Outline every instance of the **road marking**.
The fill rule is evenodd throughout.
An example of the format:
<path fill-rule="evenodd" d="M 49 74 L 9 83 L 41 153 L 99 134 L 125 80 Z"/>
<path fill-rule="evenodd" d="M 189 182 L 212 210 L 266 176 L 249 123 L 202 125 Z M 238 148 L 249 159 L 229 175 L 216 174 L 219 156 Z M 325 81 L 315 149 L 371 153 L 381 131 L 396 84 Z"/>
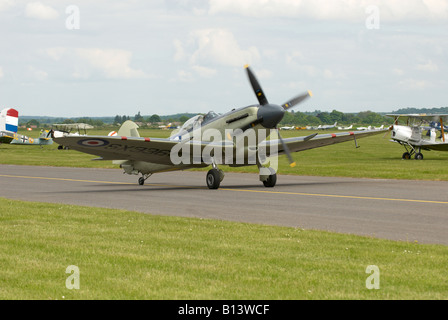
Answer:
<path fill-rule="evenodd" d="M 223 188 L 219 188 L 219 190 L 224 191 L 260 193 L 289 195 L 308 196 L 320 197 L 341 198 L 369 200 L 391 201 L 400 202 L 432 203 L 433 204 L 448 204 L 448 201 L 421 200 L 415 199 L 408 199 L 386 198 L 378 197 L 356 196 L 344 195 L 322 194 L 291 192 L 279 191 L 261 190 L 241 189 Z M 136 185 L 135 183 L 123 182 L 103 181 L 87 180 L 77 179 L 61 178 L 39 177 L 26 176 L 10 175 L 0 175 L 0 177 L 19 178 L 32 179 L 51 180 L 60 181 L 83 182 L 92 183 L 113 184 L 117 184 Z M 205 187 L 185 186 L 158 184 L 146 184 L 152 186 L 166 187 L 187 188 L 205 189 Z"/>
<path fill-rule="evenodd" d="M 252 192 L 259 193 L 282 194 L 290 195 L 311 196 L 321 197 L 342 198 L 358 199 L 367 200 L 380 200 L 385 201 L 408 202 L 429 203 L 442 204 L 448 204 L 448 202 L 444 201 L 423 200 L 409 199 L 403 199 L 387 198 L 375 197 L 357 196 L 343 195 L 321 194 L 304 193 L 292 192 L 274 191 L 260 190 L 240 189 L 220 188 L 220 190 L 231 191 L 235 191 Z"/>

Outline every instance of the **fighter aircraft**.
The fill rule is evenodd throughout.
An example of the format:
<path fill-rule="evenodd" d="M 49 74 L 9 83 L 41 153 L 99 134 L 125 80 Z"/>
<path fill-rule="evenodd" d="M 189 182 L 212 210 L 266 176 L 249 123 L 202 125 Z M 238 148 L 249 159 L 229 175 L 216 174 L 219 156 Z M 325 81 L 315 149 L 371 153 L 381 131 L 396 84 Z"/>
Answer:
<path fill-rule="evenodd" d="M 356 143 L 357 139 L 379 133 L 381 131 L 348 132 L 318 135 L 314 133 L 304 137 L 282 138 L 277 126 L 287 111 L 311 96 L 309 91 L 301 94 L 281 105 L 273 104 L 269 102 L 257 79 L 249 66 L 245 66 L 248 78 L 259 104 L 235 109 L 221 115 L 211 111 L 205 115 L 198 114 L 185 122 L 181 128 L 174 131 L 169 138 L 154 138 L 140 137 L 137 124 L 129 120 L 122 125 L 116 136 L 72 136 L 54 137 L 55 142 L 79 151 L 99 156 L 98 160 L 112 160 L 128 174 L 142 175 L 139 179 L 139 184 L 143 185 L 146 179 L 154 173 L 160 172 L 212 166 L 206 175 L 206 183 L 209 189 L 218 189 L 225 175 L 219 165 L 240 166 L 256 165 L 259 169 L 259 178 L 266 187 L 274 187 L 277 180 L 275 161 L 278 154 L 286 154 L 291 166 L 296 166 L 291 153 L 325 146 L 351 140 Z M 278 139 L 267 139 L 271 133 L 278 134 Z"/>
<path fill-rule="evenodd" d="M 18 125 L 18 111 L 12 108 L 4 108 L 0 113 L 0 143 L 9 143 L 13 140 L 15 135 L 17 135 Z"/>
<path fill-rule="evenodd" d="M 428 150 L 448 151 L 448 133 L 445 133 L 443 123 L 448 121 L 448 114 L 390 114 L 386 116 L 392 117 L 395 119 L 394 124 L 388 129 L 392 131 L 391 137 L 391 141 L 399 143 L 405 148 L 406 152 L 402 154 L 402 159 L 410 159 L 413 155 L 416 160 L 422 160 L 423 158 L 422 150 Z M 440 135 L 437 139 L 437 133 L 435 128 L 430 128 L 425 135 L 423 135 L 424 129 L 422 123 L 436 121 L 440 122 Z M 407 122 L 405 125 L 398 125 L 399 120 Z"/>
<path fill-rule="evenodd" d="M 39 137 L 40 138 L 33 138 L 22 135 L 14 134 L 14 137 L 10 144 L 19 145 L 40 145 L 40 146 L 53 144 L 53 139 L 50 137 L 49 130 L 44 130 L 46 131 L 43 131 Z"/>

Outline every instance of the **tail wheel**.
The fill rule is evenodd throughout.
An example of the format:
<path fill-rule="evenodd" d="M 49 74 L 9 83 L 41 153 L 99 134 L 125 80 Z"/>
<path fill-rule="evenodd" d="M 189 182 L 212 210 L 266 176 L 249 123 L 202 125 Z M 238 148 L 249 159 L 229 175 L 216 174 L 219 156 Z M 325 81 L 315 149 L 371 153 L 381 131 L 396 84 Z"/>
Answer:
<path fill-rule="evenodd" d="M 206 178 L 207 187 L 210 189 L 218 189 L 220 185 L 221 179 L 221 175 L 218 169 L 212 169 L 208 171 Z"/>
<path fill-rule="evenodd" d="M 264 181 L 263 182 L 264 186 L 267 187 L 274 187 L 276 183 L 277 179 L 276 174 L 272 174 L 274 175 L 270 175 L 268 179 Z"/>

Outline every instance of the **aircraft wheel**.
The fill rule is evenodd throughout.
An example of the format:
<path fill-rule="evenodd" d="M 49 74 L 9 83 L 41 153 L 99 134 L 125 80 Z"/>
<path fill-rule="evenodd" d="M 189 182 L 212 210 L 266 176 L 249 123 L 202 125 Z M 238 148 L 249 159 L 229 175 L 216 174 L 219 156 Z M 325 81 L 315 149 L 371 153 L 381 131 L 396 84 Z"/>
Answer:
<path fill-rule="evenodd" d="M 139 185 L 144 185 L 145 179 L 142 177 L 141 176 L 138 180 Z"/>
<path fill-rule="evenodd" d="M 423 160 L 423 154 L 421 153 L 416 153 L 415 155 L 415 159 L 418 160 Z"/>
<path fill-rule="evenodd" d="M 409 152 L 405 152 L 404 154 L 403 152 L 402 159 L 403 159 L 407 160 L 411 158 L 411 156 Z"/>
<path fill-rule="evenodd" d="M 212 169 L 208 171 L 206 178 L 207 187 L 210 189 L 218 189 L 220 185 L 221 180 L 221 176 L 219 170 L 215 169 Z"/>
<path fill-rule="evenodd" d="M 263 181 L 264 186 L 267 187 L 274 187 L 276 183 L 277 177 L 276 179 L 276 174 L 272 174 L 274 175 L 270 175 L 268 179 L 265 181 Z"/>

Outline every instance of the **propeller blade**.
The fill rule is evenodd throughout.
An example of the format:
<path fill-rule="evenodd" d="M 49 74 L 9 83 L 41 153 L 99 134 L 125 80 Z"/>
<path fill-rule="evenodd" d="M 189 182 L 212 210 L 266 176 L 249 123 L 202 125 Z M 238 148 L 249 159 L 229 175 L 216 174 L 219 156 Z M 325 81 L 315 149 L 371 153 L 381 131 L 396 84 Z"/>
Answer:
<path fill-rule="evenodd" d="M 280 142 L 282 143 L 283 150 L 284 150 L 289 160 L 290 166 L 290 167 L 294 167 L 296 166 L 296 162 L 293 159 L 291 155 L 290 151 L 288 147 L 282 138 L 278 128 L 276 128 Z"/>
<path fill-rule="evenodd" d="M 265 105 L 269 103 L 257 79 L 247 64 L 245 67 L 246 68 L 250 83 L 258 100 L 260 105 Z"/>
<path fill-rule="evenodd" d="M 383 136 L 383 140 L 385 138 L 388 133 L 390 133 L 390 131 L 392 131 L 394 127 L 395 126 L 391 125 L 388 130 L 388 132 L 387 130 Z"/>
<path fill-rule="evenodd" d="M 309 91 L 307 93 L 299 95 L 282 105 L 282 107 L 286 110 L 287 110 L 300 103 L 310 97 L 312 97 L 312 93 L 313 92 Z"/>

